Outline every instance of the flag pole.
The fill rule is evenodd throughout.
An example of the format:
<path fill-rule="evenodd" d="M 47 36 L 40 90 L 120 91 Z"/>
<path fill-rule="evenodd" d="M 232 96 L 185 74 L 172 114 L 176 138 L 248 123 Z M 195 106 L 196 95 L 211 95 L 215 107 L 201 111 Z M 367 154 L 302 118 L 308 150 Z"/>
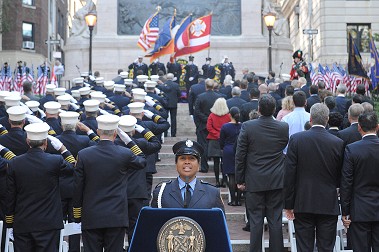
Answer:
<path fill-rule="evenodd" d="M 210 56 L 210 50 L 211 46 L 209 46 L 208 51 L 208 59 Z M 211 32 L 210 30 L 209 37 L 209 42 L 211 39 Z M 213 10 L 208 14 L 211 15 L 213 14 Z"/>

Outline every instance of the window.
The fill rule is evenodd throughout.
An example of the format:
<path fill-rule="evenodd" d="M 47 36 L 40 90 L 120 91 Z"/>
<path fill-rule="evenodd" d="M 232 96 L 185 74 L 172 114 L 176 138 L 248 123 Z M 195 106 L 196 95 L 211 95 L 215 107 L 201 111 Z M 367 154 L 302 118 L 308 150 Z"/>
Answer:
<path fill-rule="evenodd" d="M 34 0 L 22 0 L 22 3 L 23 5 L 34 6 Z"/>
<path fill-rule="evenodd" d="M 26 49 L 34 49 L 34 24 L 30 23 L 24 22 L 22 24 L 22 29 L 23 43 L 22 47 Z"/>
<path fill-rule="evenodd" d="M 354 41 L 358 48 L 360 52 L 367 53 L 371 52 L 370 51 L 369 46 L 369 31 L 371 28 L 371 24 L 347 24 L 347 30 L 348 34 L 350 32 L 354 40 Z M 348 35 L 347 38 L 348 40 Z"/>

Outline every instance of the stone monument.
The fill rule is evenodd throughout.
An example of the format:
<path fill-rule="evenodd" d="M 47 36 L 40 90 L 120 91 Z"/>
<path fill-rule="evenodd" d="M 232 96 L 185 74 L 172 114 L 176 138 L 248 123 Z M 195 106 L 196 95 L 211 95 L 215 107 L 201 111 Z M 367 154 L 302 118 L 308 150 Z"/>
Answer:
<path fill-rule="evenodd" d="M 162 8 L 159 19 L 160 27 L 171 17 L 176 9 L 176 18 L 179 25 L 183 18 L 192 13 L 194 19 L 212 12 L 211 49 L 192 54 L 195 58 L 194 62 L 199 66 L 203 65 L 208 54 L 212 59 L 212 64 L 220 63 L 224 55 L 228 56 L 230 61 L 235 65 L 237 79 L 242 77 L 241 69 L 248 66 L 249 70 L 267 77 L 268 65 L 268 33 L 261 14 L 268 5 L 276 7 L 268 0 L 169 0 L 165 1 L 157 0 L 136 1 L 128 0 L 97 0 L 96 7 L 91 0 L 88 0 L 85 6 L 75 14 L 77 24 L 64 49 L 66 70 L 65 79 L 70 80 L 78 75 L 77 66 L 83 71 L 88 71 L 89 51 L 88 27 L 83 25 L 84 14 L 95 7 L 97 12 L 97 21 L 93 38 L 92 71 L 100 71 L 101 76 L 108 80 L 114 78 L 117 74 L 117 69 L 121 68 L 127 70 L 128 66 L 140 55 L 146 54 L 137 45 L 138 37 L 147 18 L 155 12 L 158 5 Z M 282 64 L 282 73 L 289 73 L 292 61 L 292 48 L 286 29 L 287 21 L 279 14 L 278 25 L 274 27 L 272 47 L 273 69 L 278 75 Z M 168 55 L 161 58 L 160 61 L 166 63 L 169 59 Z M 149 58 L 145 58 L 144 62 L 150 65 Z"/>

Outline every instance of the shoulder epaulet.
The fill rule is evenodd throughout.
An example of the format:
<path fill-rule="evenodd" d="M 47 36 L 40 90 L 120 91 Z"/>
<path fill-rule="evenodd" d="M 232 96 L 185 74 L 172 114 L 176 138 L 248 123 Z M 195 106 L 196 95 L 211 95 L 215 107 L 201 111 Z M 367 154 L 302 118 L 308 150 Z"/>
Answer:
<path fill-rule="evenodd" d="M 208 182 L 201 180 L 199 181 L 203 184 L 209 185 L 215 187 L 217 187 L 215 185 L 211 184 Z"/>
<path fill-rule="evenodd" d="M 164 183 L 169 184 L 173 181 L 171 180 L 165 180 L 167 181 L 163 181 L 158 184 L 157 184 L 155 188 L 162 187 L 160 186 Z"/>

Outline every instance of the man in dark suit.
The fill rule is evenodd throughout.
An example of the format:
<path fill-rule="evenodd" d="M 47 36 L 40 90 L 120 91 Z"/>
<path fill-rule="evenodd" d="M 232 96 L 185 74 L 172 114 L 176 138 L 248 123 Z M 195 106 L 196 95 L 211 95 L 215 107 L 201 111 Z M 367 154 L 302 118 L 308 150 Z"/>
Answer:
<path fill-rule="evenodd" d="M 166 74 L 166 69 L 164 64 L 159 61 L 159 58 L 157 58 L 153 63 L 149 65 L 150 75 L 158 75 L 158 72 L 161 71 L 165 74 Z"/>
<path fill-rule="evenodd" d="M 226 100 L 229 110 L 233 107 L 238 107 L 240 110 L 241 112 L 242 107 L 246 102 L 246 101 L 240 98 L 241 91 L 239 87 L 233 87 L 231 92 L 232 94 L 232 98 Z"/>
<path fill-rule="evenodd" d="M 307 87 L 307 81 L 304 77 L 300 77 L 298 80 L 300 87 L 301 91 L 302 91 L 306 94 L 306 98 L 309 98 L 310 96 L 310 89 L 308 85 Z"/>
<path fill-rule="evenodd" d="M 306 111 L 309 113 L 312 106 L 317 103 L 321 103 L 320 97 L 318 95 L 318 86 L 316 85 L 311 85 L 309 89 L 310 95 L 309 99 L 308 97 L 307 100 L 306 107 Z"/>
<path fill-rule="evenodd" d="M 233 65 L 231 61 L 230 63 L 229 60 L 227 56 L 224 56 L 221 67 L 221 71 L 220 75 L 221 75 L 220 79 L 220 83 L 223 83 L 226 76 L 229 75 L 233 78 L 231 79 L 234 80 L 235 76 L 235 70 Z"/>
<path fill-rule="evenodd" d="M 264 218 L 265 216 L 269 222 L 270 251 L 283 251 L 282 217 L 283 203 L 282 191 L 283 185 L 283 173 L 285 157 L 283 151 L 288 142 L 288 125 L 283 122 L 276 121 L 273 117 L 275 110 L 275 99 L 269 95 L 263 95 L 259 101 L 259 111 L 261 115 L 258 119 L 249 121 L 242 124 L 241 131 L 238 138 L 235 161 L 236 167 L 236 181 L 238 189 L 246 191 L 246 203 L 250 226 L 250 252 L 258 252 L 262 251 L 262 238 Z"/>
<path fill-rule="evenodd" d="M 120 118 L 115 115 L 102 115 L 97 118 L 98 124 L 98 128 L 97 132 L 100 138 L 99 144 L 79 151 L 75 174 L 73 206 L 74 217 L 76 222 L 82 222 L 82 233 L 84 249 L 90 251 L 109 251 L 122 252 L 123 248 L 125 229 L 128 225 L 127 178 L 127 171 L 130 169 L 143 169 L 146 164 L 145 158 L 139 147 L 125 133 L 120 130 L 116 131 Z M 115 137 L 118 134 L 128 148 L 114 144 Z"/>
<path fill-rule="evenodd" d="M 47 142 L 48 132 L 50 128 L 46 123 L 37 123 L 26 125 L 25 130 L 27 133 L 27 142 L 30 147 L 27 153 L 12 159 L 9 163 L 7 171 L 7 201 L 6 222 L 9 227 L 13 227 L 14 231 L 14 239 L 15 251 L 37 251 L 42 249 L 45 251 L 58 251 L 59 235 L 60 231 L 63 227 L 63 219 L 59 188 L 59 177 L 64 174 L 72 175 L 74 171 L 73 166 L 75 159 L 60 141 L 55 141 L 54 148 L 63 156 L 50 154 L 44 152 L 47 146 Z"/>
<path fill-rule="evenodd" d="M 194 56 L 189 56 L 189 61 L 187 65 L 185 66 L 186 74 L 185 72 L 184 82 L 186 83 L 186 87 L 187 95 L 188 97 L 190 87 L 194 84 L 198 83 L 198 77 L 199 73 L 197 65 L 193 64 Z"/>
<path fill-rule="evenodd" d="M 283 98 L 285 97 L 285 93 L 286 87 L 291 85 L 290 76 L 289 74 L 282 74 L 283 82 L 279 84 L 279 88 L 278 88 L 280 96 Z"/>
<path fill-rule="evenodd" d="M 340 192 L 341 194 L 341 201 L 342 219 L 344 224 L 349 230 L 353 251 L 377 251 L 379 248 L 379 217 L 378 213 L 379 205 L 378 197 L 379 187 L 379 182 L 377 177 L 379 158 L 379 140 L 376 134 L 378 130 L 378 120 L 375 112 L 370 112 L 359 115 L 358 124 L 358 129 L 363 139 L 348 145 L 345 150 L 345 156 L 343 166 Z"/>
<path fill-rule="evenodd" d="M 196 174 L 200 166 L 201 153 L 205 152 L 200 144 L 187 139 L 186 141 L 180 141 L 173 146 L 173 151 L 175 155 L 176 168 L 179 174 L 178 178 L 173 181 L 168 181 L 157 186 L 153 193 L 153 198 L 150 205 L 155 208 L 185 208 L 202 209 L 219 208 L 224 211 L 224 206 L 220 194 L 220 190 L 212 185 L 211 185 L 196 178 Z M 157 196 L 161 194 L 161 198 Z"/>
<path fill-rule="evenodd" d="M 241 93 L 240 98 L 246 101 L 247 102 L 251 101 L 250 100 L 250 93 L 247 89 L 247 82 L 246 80 L 242 80 L 240 83 L 240 86 L 239 86 L 241 90 Z"/>
<path fill-rule="evenodd" d="M 249 115 L 252 110 L 258 110 L 258 100 L 260 96 L 260 90 L 259 92 L 258 88 L 253 88 L 250 92 L 250 101 L 242 105 L 241 112 L 241 122 L 244 122 L 250 120 Z"/>
<path fill-rule="evenodd" d="M 172 73 L 168 73 L 167 76 L 167 81 L 162 85 L 158 85 L 158 89 L 162 90 L 166 95 L 168 99 L 167 108 L 170 114 L 171 137 L 175 137 L 176 136 L 177 126 L 176 128 L 177 123 L 176 119 L 177 115 L 177 104 L 181 95 L 180 89 L 178 84 L 177 83 L 173 81 L 174 76 Z"/>
<path fill-rule="evenodd" d="M 336 105 L 337 110 L 344 116 L 346 113 L 348 109 L 347 104 L 348 100 L 345 96 L 347 90 L 346 85 L 342 84 L 339 84 L 337 87 Z"/>
<path fill-rule="evenodd" d="M 209 114 L 212 107 L 216 99 L 220 97 L 220 95 L 214 92 L 213 89 L 215 85 L 214 80 L 208 78 L 205 83 L 206 85 L 206 93 L 200 94 L 196 100 L 195 105 L 194 116 L 194 120 L 196 127 L 197 142 L 203 146 L 205 150 L 201 159 L 201 172 L 208 172 L 209 167 L 207 161 L 207 142 L 206 138 L 208 134 L 208 131 L 206 127 Z"/>
<path fill-rule="evenodd" d="M 296 242 L 298 251 L 313 251 L 316 231 L 316 243 L 319 251 L 332 251 L 335 244 L 337 217 L 339 213 L 337 190 L 339 182 L 343 156 L 343 141 L 329 133 L 325 128 L 328 121 L 329 109 L 323 104 L 316 104 L 311 108 L 310 121 L 312 128 L 307 131 L 299 132 L 292 135 L 290 140 L 286 158 L 286 164 L 284 176 L 284 186 L 285 206 L 287 218 L 294 221 L 296 232 Z M 311 154 L 312 162 L 308 162 Z"/>
<path fill-rule="evenodd" d="M 206 78 L 213 79 L 215 76 L 215 71 L 214 66 L 211 65 L 211 58 L 209 57 L 206 58 L 206 62 L 202 67 L 204 79 L 205 78 L 208 79 Z"/>
<path fill-rule="evenodd" d="M 341 126 L 343 120 L 342 115 L 338 112 L 331 112 L 329 113 L 328 128 L 328 132 L 336 136 L 337 136 L 338 133 Z"/>
<path fill-rule="evenodd" d="M 188 101 L 189 109 L 189 114 L 193 116 L 194 114 L 194 108 L 197 97 L 202 93 L 204 93 L 206 90 L 205 83 L 205 79 L 204 79 L 200 77 L 199 79 L 199 83 L 197 84 L 192 85 L 189 92 L 189 97 Z"/>
<path fill-rule="evenodd" d="M 337 136 L 342 139 L 344 143 L 344 147 L 354 142 L 361 140 L 361 135 L 358 130 L 358 119 L 360 115 L 364 112 L 364 107 L 360 104 L 354 104 L 349 108 L 348 113 L 348 118 L 351 125 L 347 128 L 338 132 Z"/>
<path fill-rule="evenodd" d="M 256 87 L 257 89 L 258 87 L 258 83 L 259 77 L 257 76 L 255 76 L 251 74 L 247 74 L 246 79 L 248 83 L 247 86 L 247 90 L 250 92 L 252 88 Z"/>
<path fill-rule="evenodd" d="M 171 73 L 174 74 L 174 78 L 173 81 L 179 83 L 181 75 L 182 75 L 182 68 L 181 64 L 175 61 L 176 62 L 170 63 L 172 62 L 168 62 L 166 66 L 167 68 L 167 73 Z"/>

